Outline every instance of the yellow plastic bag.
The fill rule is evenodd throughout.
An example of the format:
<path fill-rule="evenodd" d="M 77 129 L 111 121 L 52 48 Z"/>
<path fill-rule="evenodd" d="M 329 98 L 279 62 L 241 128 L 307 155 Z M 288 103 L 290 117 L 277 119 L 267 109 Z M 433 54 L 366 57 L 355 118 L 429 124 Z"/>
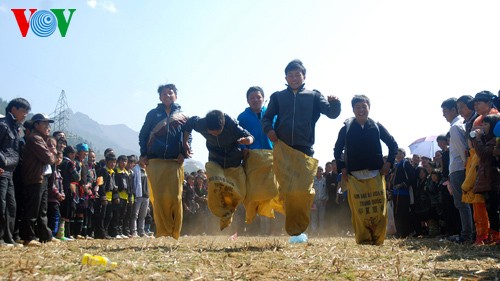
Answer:
<path fill-rule="evenodd" d="M 176 160 L 150 159 L 149 164 L 146 169 L 150 185 L 150 195 L 154 211 L 153 213 L 156 226 L 156 237 L 169 236 L 178 239 L 181 232 L 183 215 L 182 204 L 182 193 L 184 177 L 184 169 L 182 164 L 178 164 Z"/>
<path fill-rule="evenodd" d="M 318 160 L 308 156 L 303 153 L 288 146 L 284 143 L 279 141 L 274 143 L 273 155 L 274 159 L 274 163 L 273 167 L 279 186 L 279 200 L 273 200 L 272 204 L 278 205 L 282 202 L 285 215 L 285 228 L 288 234 L 294 236 L 301 234 L 307 229 L 310 219 L 310 211 L 313 201 L 315 193 L 313 186 L 314 180 L 318 165 Z M 278 206 L 273 207 L 279 210 Z"/>
<path fill-rule="evenodd" d="M 228 226 L 229 226 L 232 221 L 233 215 L 238 205 L 242 202 L 246 195 L 246 177 L 242 166 L 224 169 L 214 162 L 208 162 L 205 166 L 208 179 L 208 192 L 207 201 L 210 211 L 216 216 L 220 218 L 220 229 L 222 230 Z"/>
<path fill-rule="evenodd" d="M 386 189 L 385 177 L 379 174 L 372 178 L 364 180 L 357 180 L 354 176 L 348 175 L 348 180 L 347 184 L 348 192 L 348 199 L 352 215 L 352 223 L 354 228 L 356 243 L 361 244 L 365 244 L 382 245 L 385 239 L 387 228 L 388 219 L 387 212 Z"/>
<path fill-rule="evenodd" d="M 248 157 L 245 162 L 244 167 L 246 178 L 246 186 L 247 191 L 244 203 L 246 214 L 246 223 L 251 224 L 257 214 L 274 219 L 274 211 L 270 201 L 278 195 L 278 191 L 277 182 L 273 170 L 273 159 L 272 150 L 258 149 L 260 150 L 250 150 Z"/>

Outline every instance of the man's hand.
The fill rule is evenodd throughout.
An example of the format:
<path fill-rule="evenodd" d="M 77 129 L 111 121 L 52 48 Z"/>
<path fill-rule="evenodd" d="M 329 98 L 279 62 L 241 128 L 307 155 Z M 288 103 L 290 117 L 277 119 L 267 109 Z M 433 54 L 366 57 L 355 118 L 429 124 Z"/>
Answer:
<path fill-rule="evenodd" d="M 65 194 L 64 193 L 60 193 L 59 195 L 58 193 L 57 200 L 60 202 L 64 201 L 65 197 Z"/>
<path fill-rule="evenodd" d="M 0 168 L 0 176 L 4 173 L 4 169 Z"/>
<path fill-rule="evenodd" d="M 346 183 L 348 182 L 348 173 L 346 168 L 344 168 L 341 170 L 342 174 L 342 181 Z"/>
<path fill-rule="evenodd" d="M 274 130 L 270 130 L 267 134 L 268 138 L 273 142 L 277 142 L 278 140 L 278 138 L 275 131 Z"/>
<path fill-rule="evenodd" d="M 328 96 L 327 97 L 328 102 L 337 101 L 340 99 L 338 97 L 333 95 L 330 95 Z"/>
<path fill-rule="evenodd" d="M 253 143 L 253 137 L 249 136 L 250 137 L 244 137 L 237 140 L 238 143 L 244 145 L 249 145 Z"/>
<path fill-rule="evenodd" d="M 188 158 L 190 158 L 193 154 L 193 153 L 190 146 L 188 142 L 184 142 L 183 145 L 183 147 Z"/>
<path fill-rule="evenodd" d="M 184 155 L 183 157 L 182 153 L 180 153 L 177 158 L 177 161 L 179 164 L 183 164 L 184 160 Z"/>
<path fill-rule="evenodd" d="M 388 175 L 390 171 L 391 167 L 391 163 L 387 162 L 385 162 L 381 170 L 380 169 L 380 174 L 386 176 L 384 175 Z"/>

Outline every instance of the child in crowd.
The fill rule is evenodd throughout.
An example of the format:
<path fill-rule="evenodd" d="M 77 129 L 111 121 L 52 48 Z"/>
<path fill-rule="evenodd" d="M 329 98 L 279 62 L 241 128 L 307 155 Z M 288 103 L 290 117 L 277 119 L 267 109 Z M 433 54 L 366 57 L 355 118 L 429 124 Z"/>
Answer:
<path fill-rule="evenodd" d="M 128 201 L 128 184 L 129 180 L 128 177 L 129 175 L 126 169 L 126 166 L 128 162 L 128 158 L 124 155 L 119 155 L 117 162 L 117 166 L 115 170 L 115 179 L 117 187 L 117 193 L 113 195 L 113 220 L 110 227 L 113 231 L 110 230 L 110 234 L 118 239 L 125 239 L 129 237 L 124 234 L 123 227 L 124 223 L 124 219 L 126 212 Z"/>
<path fill-rule="evenodd" d="M 185 224 L 183 230 L 184 234 L 193 234 L 193 227 L 195 226 L 194 221 L 198 208 L 199 210 L 199 206 L 196 200 L 196 196 L 194 184 L 194 180 L 195 180 L 193 175 L 188 175 L 184 177 L 186 178 L 186 182 L 183 187 L 182 198 L 183 210 L 184 214 L 183 216 L 184 220 L 183 224 Z"/>
<path fill-rule="evenodd" d="M 118 188 L 115 182 L 114 169 L 116 166 L 116 157 L 114 153 L 108 153 L 105 157 L 105 166 L 97 171 L 97 182 L 99 186 L 98 194 L 99 198 L 98 199 L 99 203 L 96 202 L 95 211 L 96 222 L 95 223 L 95 238 L 106 239 L 110 239 L 113 238 L 109 235 L 108 230 L 113 218 L 112 202 L 114 198 L 120 200 L 113 194 L 117 194 Z"/>
<path fill-rule="evenodd" d="M 132 223 L 133 217 L 133 207 L 135 200 L 135 180 L 134 182 L 135 175 L 134 168 L 137 162 L 137 157 L 134 155 L 128 155 L 127 158 L 127 164 L 125 168 L 128 175 L 127 178 L 127 191 L 128 197 L 126 211 L 124 215 L 123 229 L 124 235 L 130 238 L 133 236 L 133 221 Z"/>
<path fill-rule="evenodd" d="M 76 205 L 75 198 L 77 190 L 77 184 L 80 179 L 80 175 L 77 170 L 75 161 L 74 161 L 76 154 L 76 149 L 72 146 L 67 146 L 63 152 L 63 159 L 60 168 L 65 196 L 64 200 L 60 206 L 61 216 L 65 226 L 63 231 L 65 231 L 64 236 L 58 234 L 58 238 L 65 240 L 69 239 L 70 240 L 74 238 L 71 232 L 71 221 L 75 215 Z"/>
<path fill-rule="evenodd" d="M 328 196 L 328 192 L 326 188 L 326 181 L 323 175 L 323 168 L 318 166 L 316 176 L 314 179 L 314 185 L 313 185 L 315 192 L 314 201 L 311 211 L 311 234 L 321 235 L 324 234 L 325 226 L 325 218 L 326 204 L 329 198 Z"/>
<path fill-rule="evenodd" d="M 143 156 L 139 158 L 139 164 L 134 166 L 133 170 L 134 172 L 134 198 L 135 198 L 133 211 L 132 216 L 132 224 L 131 229 L 133 237 L 145 237 L 143 236 L 150 237 L 145 231 L 145 219 L 147 215 L 148 211 L 149 203 L 149 188 L 147 175 L 146 170 L 146 157 Z"/>
<path fill-rule="evenodd" d="M 85 162 L 88 156 L 89 150 L 88 145 L 84 143 L 80 143 L 76 145 L 77 153 L 75 157 L 75 163 L 77 170 L 80 175 L 80 179 L 77 185 L 77 191 L 75 199 L 76 205 L 75 215 L 73 219 L 71 232 L 74 237 L 78 239 L 83 239 L 88 237 L 87 229 L 88 221 L 90 218 L 87 214 L 87 212 L 89 205 L 88 203 L 91 195 L 92 195 L 91 186 L 88 176 L 88 167 Z"/>
<path fill-rule="evenodd" d="M 63 187 L 61 174 L 59 169 L 59 165 L 61 164 L 63 159 L 63 155 L 62 151 L 57 151 L 54 168 L 48 185 L 49 189 L 48 198 L 48 210 L 47 208 L 48 225 L 52 232 L 53 237 L 55 237 L 61 240 L 65 240 L 64 233 L 64 220 L 61 220 L 61 215 L 59 206 L 61 202 L 65 199 L 65 195 Z M 55 139 L 51 137 L 51 141 L 55 143 Z"/>

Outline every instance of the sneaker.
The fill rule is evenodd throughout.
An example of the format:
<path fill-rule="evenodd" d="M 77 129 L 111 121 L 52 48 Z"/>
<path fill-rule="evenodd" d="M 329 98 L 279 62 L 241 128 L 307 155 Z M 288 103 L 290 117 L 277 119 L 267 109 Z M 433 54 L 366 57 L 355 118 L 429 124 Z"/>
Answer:
<path fill-rule="evenodd" d="M 52 239 L 45 242 L 46 243 L 53 243 L 57 244 L 62 242 L 61 240 L 54 238 L 52 238 Z"/>
<path fill-rule="evenodd" d="M 122 239 L 129 239 L 129 237 L 125 235 L 121 234 L 123 235 L 120 235 Z M 118 235 L 117 234 L 117 236 L 118 236 Z"/>
<path fill-rule="evenodd" d="M 17 243 L 18 242 L 13 242 L 11 245 L 14 247 L 24 247 L 23 244 Z"/>
<path fill-rule="evenodd" d="M 41 243 L 35 240 L 32 240 L 28 241 L 24 241 L 24 244 L 23 245 L 27 247 L 41 247 Z"/>
<path fill-rule="evenodd" d="M 74 238 L 79 239 L 85 239 L 85 237 L 81 235 L 76 235 L 76 237 Z"/>
<path fill-rule="evenodd" d="M 64 242 L 66 241 L 70 241 L 68 238 L 63 236 L 64 237 L 58 237 L 54 238 Z"/>
<path fill-rule="evenodd" d="M 466 245 L 464 244 L 472 244 L 473 242 L 472 240 L 468 240 L 461 238 L 463 237 L 455 236 L 457 237 L 449 238 L 448 239 L 448 240 L 454 243 Z"/>
<path fill-rule="evenodd" d="M 0 240 L 0 247 L 13 247 L 13 244 L 9 243 L 7 243 L 2 240 L 1 242 Z"/>
<path fill-rule="evenodd" d="M 124 239 L 120 236 L 122 235 L 117 235 L 111 238 L 115 239 Z"/>
<path fill-rule="evenodd" d="M 139 238 L 139 235 L 135 234 L 134 234 L 130 237 L 133 238 Z"/>
<path fill-rule="evenodd" d="M 290 243 L 306 243 L 308 240 L 308 238 L 306 234 L 304 233 L 294 236 L 291 236 L 289 240 Z"/>

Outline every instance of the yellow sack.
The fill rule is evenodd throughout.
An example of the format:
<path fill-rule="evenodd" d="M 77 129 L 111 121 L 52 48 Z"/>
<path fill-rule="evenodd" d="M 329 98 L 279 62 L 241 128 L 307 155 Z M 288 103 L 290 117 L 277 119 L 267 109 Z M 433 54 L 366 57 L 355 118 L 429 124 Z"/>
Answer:
<path fill-rule="evenodd" d="M 273 151 L 274 163 L 273 167 L 279 186 L 279 200 L 273 202 L 279 204 L 282 202 L 285 215 L 285 228 L 288 234 L 292 236 L 298 235 L 304 232 L 308 227 L 310 218 L 310 213 L 315 193 L 313 186 L 314 182 L 314 176 L 317 174 L 318 160 L 308 156 L 303 153 L 288 146 L 280 141 L 275 142 Z M 275 206 L 275 209 L 280 209 Z"/>
<path fill-rule="evenodd" d="M 151 159 L 146 169 L 150 185 L 150 195 L 154 211 L 154 218 L 156 226 L 156 237 L 169 236 L 178 239 L 181 231 L 183 215 L 182 202 L 182 193 L 184 178 L 184 168 L 182 164 L 178 164 L 176 160 Z"/>
<path fill-rule="evenodd" d="M 274 212 L 270 201 L 278 195 L 277 182 L 273 170 L 273 163 L 272 150 L 257 149 L 259 150 L 250 150 L 244 165 L 244 168 L 246 176 L 246 189 L 247 191 L 245 199 L 243 203 L 246 211 L 246 223 L 251 224 L 257 214 L 274 219 Z"/>
<path fill-rule="evenodd" d="M 220 218 L 220 229 L 222 230 L 228 226 L 229 226 L 232 221 L 233 215 L 238 205 L 242 202 L 246 195 L 246 179 L 243 167 L 228 168 L 224 169 L 215 162 L 208 162 L 205 166 L 208 179 L 208 192 L 207 201 L 210 211 L 216 216 Z"/>
<path fill-rule="evenodd" d="M 385 239 L 388 221 L 386 195 L 386 183 L 383 175 L 379 174 L 372 178 L 364 180 L 357 180 L 354 176 L 348 175 L 348 180 L 347 184 L 348 192 L 348 200 L 352 215 L 352 224 L 354 228 L 356 244 L 365 244 L 382 245 Z"/>
<path fill-rule="evenodd" d="M 473 191 L 477 176 L 477 168 L 479 164 L 479 156 L 475 153 L 475 149 L 470 149 L 470 155 L 467 160 L 466 167 L 466 174 L 465 179 L 461 187 L 462 189 L 462 202 L 467 203 L 481 203 L 485 202 L 484 196 L 481 194 L 475 194 Z"/>

